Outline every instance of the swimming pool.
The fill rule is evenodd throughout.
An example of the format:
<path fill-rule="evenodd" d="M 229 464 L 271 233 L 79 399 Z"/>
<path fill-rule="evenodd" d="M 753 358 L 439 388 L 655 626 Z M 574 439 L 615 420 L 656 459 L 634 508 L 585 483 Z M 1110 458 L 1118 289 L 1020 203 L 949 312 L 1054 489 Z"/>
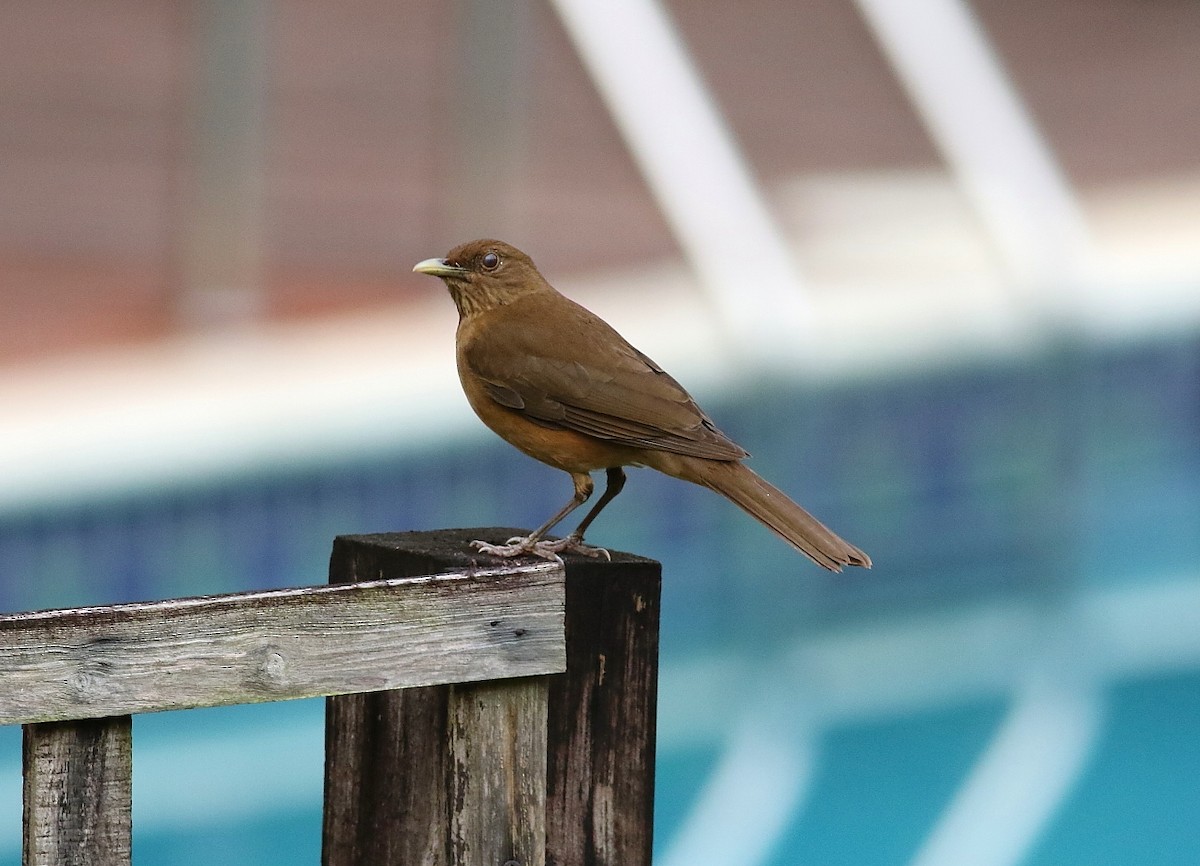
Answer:
<path fill-rule="evenodd" d="M 704 491 L 637 470 L 590 540 L 660 559 L 664 572 L 656 853 L 658 863 L 787 864 L 1191 864 L 1200 860 L 1200 832 L 1192 818 L 1200 799 L 1200 447 L 1200 340 L 1190 336 L 1082 351 L 1071 348 L 917 374 L 818 386 L 767 378 L 706 404 L 723 428 L 755 454 L 752 465 L 876 558 L 872 572 L 824 575 L 735 509 Z M 496 443 L 410 456 L 298 466 L 287 472 L 211 479 L 203 485 L 9 513 L 0 519 L 0 603 L 6 611 L 324 582 L 330 538 L 340 533 L 503 523 L 534 525 L 562 502 L 567 479 Z M 135 721 L 135 857 L 139 864 L 318 862 L 320 827 L 322 707 L 308 701 L 138 717 Z M 0 864 L 19 863 L 19 730 L 0 729 Z"/>

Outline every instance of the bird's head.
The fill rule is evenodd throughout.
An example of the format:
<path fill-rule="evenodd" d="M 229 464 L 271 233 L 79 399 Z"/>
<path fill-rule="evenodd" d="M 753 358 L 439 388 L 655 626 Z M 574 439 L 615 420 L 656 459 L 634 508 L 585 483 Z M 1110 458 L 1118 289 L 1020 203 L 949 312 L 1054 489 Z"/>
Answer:
<path fill-rule="evenodd" d="M 462 317 L 509 303 L 523 295 L 546 290 L 549 286 L 526 254 L 509 244 L 493 239 L 481 239 L 456 246 L 443 258 L 426 259 L 414 266 L 413 271 L 439 277 L 444 281 Z"/>

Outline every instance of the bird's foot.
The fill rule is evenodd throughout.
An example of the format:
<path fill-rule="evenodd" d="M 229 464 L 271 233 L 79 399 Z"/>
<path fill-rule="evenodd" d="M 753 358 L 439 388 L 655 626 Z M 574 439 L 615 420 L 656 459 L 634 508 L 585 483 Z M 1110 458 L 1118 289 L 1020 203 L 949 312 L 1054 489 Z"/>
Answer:
<path fill-rule="evenodd" d="M 602 558 L 611 562 L 611 555 L 607 549 L 584 544 L 581 536 L 573 534 L 556 541 L 543 541 L 537 543 L 555 554 L 564 552 L 577 554 L 595 558 Z"/>
<path fill-rule="evenodd" d="M 559 540 L 535 540 L 531 537 L 518 536 L 511 538 L 503 545 L 496 545 L 477 540 L 471 542 L 471 546 L 483 553 L 506 558 L 529 555 L 561 563 L 560 553 L 574 553 L 596 558 L 602 557 L 611 561 L 611 556 L 606 549 L 585 545 L 580 538 L 573 534 Z"/>
<path fill-rule="evenodd" d="M 556 551 L 550 550 L 545 546 L 553 542 L 537 541 L 529 537 L 518 536 L 509 539 L 506 543 L 498 545 L 479 540 L 472 541 L 470 546 L 483 553 L 504 558 L 513 558 L 526 555 L 539 557 L 551 561 L 562 562 Z"/>

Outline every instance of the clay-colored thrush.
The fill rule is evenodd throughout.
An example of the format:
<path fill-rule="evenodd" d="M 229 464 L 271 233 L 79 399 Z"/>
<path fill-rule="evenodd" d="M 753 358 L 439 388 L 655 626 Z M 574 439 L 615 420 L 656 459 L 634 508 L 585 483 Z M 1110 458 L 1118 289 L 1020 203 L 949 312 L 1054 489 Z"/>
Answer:
<path fill-rule="evenodd" d="M 457 368 L 469 405 L 488 427 L 526 454 L 572 475 L 573 498 L 534 533 L 499 546 L 475 541 L 477 550 L 506 557 L 528 554 L 554 559 L 563 550 L 605 556 L 605 551 L 583 545 L 584 533 L 598 514 L 623 489 L 626 465 L 646 466 L 721 493 L 822 567 L 839 572 L 844 565 L 871 566 L 868 555 L 842 539 L 740 462 L 749 454 L 720 431 L 677 382 L 598 317 L 559 293 L 544 279 L 527 255 L 506 243 L 486 238 L 453 248 L 445 258 L 423 260 L 413 270 L 443 279 L 458 309 Z M 555 525 L 590 498 L 594 488 L 589 472 L 605 469 L 608 483 L 599 499 L 570 536 L 553 542 L 543 538 Z"/>

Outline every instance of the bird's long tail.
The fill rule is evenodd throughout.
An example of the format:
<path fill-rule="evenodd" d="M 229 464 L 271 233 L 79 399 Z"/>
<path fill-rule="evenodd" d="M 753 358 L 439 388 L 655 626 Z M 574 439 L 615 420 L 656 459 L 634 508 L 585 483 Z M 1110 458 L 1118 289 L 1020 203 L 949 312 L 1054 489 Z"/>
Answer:
<path fill-rule="evenodd" d="M 703 485 L 723 495 L 766 526 L 820 566 L 833 571 L 840 571 L 846 565 L 870 567 L 872 562 L 867 554 L 839 537 L 779 490 L 742 464 L 734 461 L 719 461 L 696 458 L 684 458 L 677 463 L 678 477 Z"/>

